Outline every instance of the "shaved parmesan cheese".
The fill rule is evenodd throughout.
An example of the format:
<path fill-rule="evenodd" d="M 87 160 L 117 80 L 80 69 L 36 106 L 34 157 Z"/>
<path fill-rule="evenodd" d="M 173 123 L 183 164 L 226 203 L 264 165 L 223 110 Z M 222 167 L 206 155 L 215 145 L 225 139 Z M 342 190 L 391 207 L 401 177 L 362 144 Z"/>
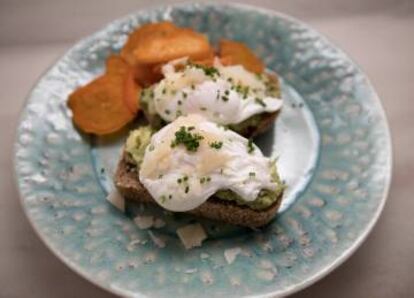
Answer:
<path fill-rule="evenodd" d="M 207 235 L 204 230 L 200 223 L 196 223 L 198 224 L 192 224 L 179 228 L 176 232 L 180 239 L 186 249 L 190 249 L 194 247 L 200 247 L 202 243 L 202 241 L 206 239 Z"/>
<path fill-rule="evenodd" d="M 274 273 L 268 270 L 259 270 L 256 275 L 257 275 L 258 278 L 266 281 L 270 281 L 274 279 L 275 275 Z"/>
<path fill-rule="evenodd" d="M 201 253 L 200 256 L 201 259 L 206 259 L 210 257 L 210 255 L 206 253 Z"/>
<path fill-rule="evenodd" d="M 126 249 L 130 252 L 134 251 L 136 245 L 140 244 L 141 241 L 138 239 L 136 239 L 128 243 L 128 246 L 127 244 Z"/>
<path fill-rule="evenodd" d="M 148 233 L 151 239 L 157 247 L 162 248 L 164 248 L 166 245 L 165 241 L 159 237 L 155 236 L 153 232 L 152 231 L 148 231 Z"/>
<path fill-rule="evenodd" d="M 232 286 L 240 286 L 241 284 L 240 278 L 236 277 L 230 277 L 230 282 Z"/>
<path fill-rule="evenodd" d="M 259 267 L 265 270 L 270 270 L 274 273 L 277 273 L 277 269 L 271 261 L 267 260 L 261 260 L 259 264 Z"/>
<path fill-rule="evenodd" d="M 161 227 L 165 226 L 165 221 L 160 218 L 156 218 L 154 221 L 154 227 L 157 228 L 161 228 Z"/>
<path fill-rule="evenodd" d="M 237 255 L 241 253 L 241 248 L 239 247 L 234 247 L 236 248 L 227 249 L 224 251 L 224 255 L 226 260 L 228 264 L 230 264 L 234 262 L 237 256 Z"/>
<path fill-rule="evenodd" d="M 196 268 L 189 268 L 191 269 L 187 269 L 183 272 L 187 274 L 192 274 L 197 272 L 199 270 Z"/>
<path fill-rule="evenodd" d="M 135 224 L 141 229 L 147 229 L 153 226 L 154 220 L 153 216 L 149 216 L 139 215 L 134 218 L 134 220 Z"/>
<path fill-rule="evenodd" d="M 115 189 L 114 190 L 110 192 L 106 198 L 106 200 L 110 202 L 112 205 L 118 209 L 123 212 L 125 211 L 125 201 L 121 194 Z"/>
<path fill-rule="evenodd" d="M 213 284 L 214 280 L 212 273 L 209 271 L 205 271 L 200 274 L 200 278 L 203 283 L 207 285 L 209 285 Z"/>

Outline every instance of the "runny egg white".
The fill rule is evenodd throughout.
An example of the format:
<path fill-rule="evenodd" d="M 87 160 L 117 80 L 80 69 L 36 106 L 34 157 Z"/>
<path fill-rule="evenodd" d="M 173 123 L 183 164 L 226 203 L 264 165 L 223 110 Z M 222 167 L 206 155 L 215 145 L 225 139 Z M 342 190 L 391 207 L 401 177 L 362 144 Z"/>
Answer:
<path fill-rule="evenodd" d="M 201 115 L 192 114 L 187 116 L 180 117 L 153 135 L 150 143 L 146 149 L 139 173 L 139 179 L 158 204 L 171 211 L 187 211 L 198 207 L 219 190 L 230 190 L 237 194 L 244 200 L 248 202 L 256 199 L 262 189 L 275 190 L 276 184 L 272 181 L 271 170 L 271 160 L 263 156 L 259 148 L 240 135 L 217 124 L 207 120 Z"/>
<path fill-rule="evenodd" d="M 249 72 L 242 65 L 224 66 L 217 59 L 213 67 L 204 67 L 187 63 L 181 60 L 164 65 L 162 70 L 164 77 L 153 89 L 154 105 L 157 114 L 166 121 L 170 122 L 180 116 L 195 113 L 203 115 L 210 120 L 223 125 L 236 124 L 241 122 L 256 114 L 267 112 L 274 112 L 282 108 L 282 100 L 268 94 L 269 80 L 268 75 L 259 75 Z M 180 67 L 175 67 L 181 63 Z"/>

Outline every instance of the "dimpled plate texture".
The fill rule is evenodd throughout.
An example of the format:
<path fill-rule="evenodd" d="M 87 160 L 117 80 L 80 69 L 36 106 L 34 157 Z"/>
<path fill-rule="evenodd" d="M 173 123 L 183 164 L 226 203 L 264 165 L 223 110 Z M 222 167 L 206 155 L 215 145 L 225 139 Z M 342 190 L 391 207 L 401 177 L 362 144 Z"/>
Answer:
<path fill-rule="evenodd" d="M 347 258 L 360 244 L 374 225 L 383 207 L 390 182 L 391 164 L 391 149 L 387 123 L 377 96 L 365 76 L 346 55 L 309 27 L 284 15 L 241 5 L 190 5 L 186 4 L 140 11 L 110 24 L 102 30 L 77 44 L 42 77 L 31 93 L 22 114 L 15 145 L 15 171 L 23 207 L 36 231 L 51 250 L 71 268 L 92 282 L 119 295 L 131 297 L 203 297 L 281 296 L 297 291 L 325 275 Z M 66 103 L 67 95 L 76 87 L 83 84 L 103 70 L 104 61 L 109 53 L 119 51 L 126 39 L 127 33 L 140 24 L 169 19 L 180 25 L 189 26 L 206 33 L 214 43 L 222 36 L 241 40 L 256 50 L 269 68 L 275 71 L 302 96 L 313 115 L 320 135 L 319 158 L 307 187 L 289 208 L 278 216 L 277 220 L 259 232 L 241 229 L 231 235 L 212 237 L 200 248 L 185 251 L 176 235 L 158 229 L 140 230 L 129 217 L 108 204 L 104 190 L 99 182 L 101 173 L 95 171 L 91 149 L 91 139 L 74 130 Z M 235 260 L 223 254 L 232 248 L 237 255 Z M 168 214 L 172 225 L 181 219 Z"/>

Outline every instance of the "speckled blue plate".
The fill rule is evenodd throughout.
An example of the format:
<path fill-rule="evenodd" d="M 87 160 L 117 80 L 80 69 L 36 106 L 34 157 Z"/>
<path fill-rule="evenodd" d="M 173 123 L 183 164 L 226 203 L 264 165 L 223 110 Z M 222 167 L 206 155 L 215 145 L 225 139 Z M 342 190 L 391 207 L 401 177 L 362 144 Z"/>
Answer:
<path fill-rule="evenodd" d="M 238 5 L 182 5 L 143 10 L 116 21 L 74 46 L 42 77 L 31 93 L 22 114 L 17 133 L 15 149 L 15 171 L 23 207 L 35 230 L 52 251 L 71 268 L 92 282 L 116 294 L 131 297 L 201 297 L 282 296 L 299 290 L 321 278 L 345 260 L 362 242 L 378 219 L 386 198 L 391 174 L 391 153 L 390 138 L 384 113 L 376 94 L 364 74 L 345 54 L 308 26 L 291 18 L 274 12 Z M 257 141 L 266 155 L 279 156 L 279 169 L 288 186 L 281 209 L 276 220 L 263 229 L 256 231 L 228 226 L 187 216 L 167 214 L 159 209 L 127 204 L 124 214 L 104 200 L 112 187 L 111 179 L 125 132 L 108 139 L 96 139 L 80 134 L 73 126 L 66 104 L 67 94 L 102 71 L 105 59 L 110 53 L 119 51 L 130 31 L 141 24 L 165 19 L 205 32 L 213 43 L 222 37 L 240 40 L 252 47 L 263 59 L 269 69 L 277 72 L 283 80 L 284 108 L 275 126 Z M 175 228 L 198 221 L 203 225 L 209 236 L 202 247 L 186 251 L 175 234 Z M 144 214 L 157 217 L 157 226 L 142 231 L 131 218 Z"/>

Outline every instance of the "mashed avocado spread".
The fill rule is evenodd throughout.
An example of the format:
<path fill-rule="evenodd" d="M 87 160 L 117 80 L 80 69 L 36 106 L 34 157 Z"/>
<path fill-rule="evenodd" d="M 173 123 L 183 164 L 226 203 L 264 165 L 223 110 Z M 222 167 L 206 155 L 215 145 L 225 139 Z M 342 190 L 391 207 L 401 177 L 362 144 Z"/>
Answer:
<path fill-rule="evenodd" d="M 132 159 L 138 166 L 142 163 L 144 156 L 145 150 L 150 142 L 153 131 L 150 126 L 142 126 L 137 129 L 131 131 L 126 142 L 126 151 L 131 155 Z"/>
<path fill-rule="evenodd" d="M 249 202 L 244 201 L 243 199 L 233 192 L 229 190 L 220 190 L 215 194 L 215 198 L 227 201 L 232 201 L 239 205 L 247 206 L 252 209 L 259 210 L 265 209 L 271 206 L 280 196 L 285 186 L 282 184 L 278 175 L 275 163 L 274 162 L 271 169 L 273 180 L 277 187 L 275 191 L 272 191 L 263 189 L 259 194 L 256 200 Z M 146 147 L 147 147 L 150 142 L 151 137 L 154 131 L 150 126 L 141 126 L 141 127 L 131 132 L 127 140 L 125 149 L 135 163 L 139 167 L 143 160 Z"/>

